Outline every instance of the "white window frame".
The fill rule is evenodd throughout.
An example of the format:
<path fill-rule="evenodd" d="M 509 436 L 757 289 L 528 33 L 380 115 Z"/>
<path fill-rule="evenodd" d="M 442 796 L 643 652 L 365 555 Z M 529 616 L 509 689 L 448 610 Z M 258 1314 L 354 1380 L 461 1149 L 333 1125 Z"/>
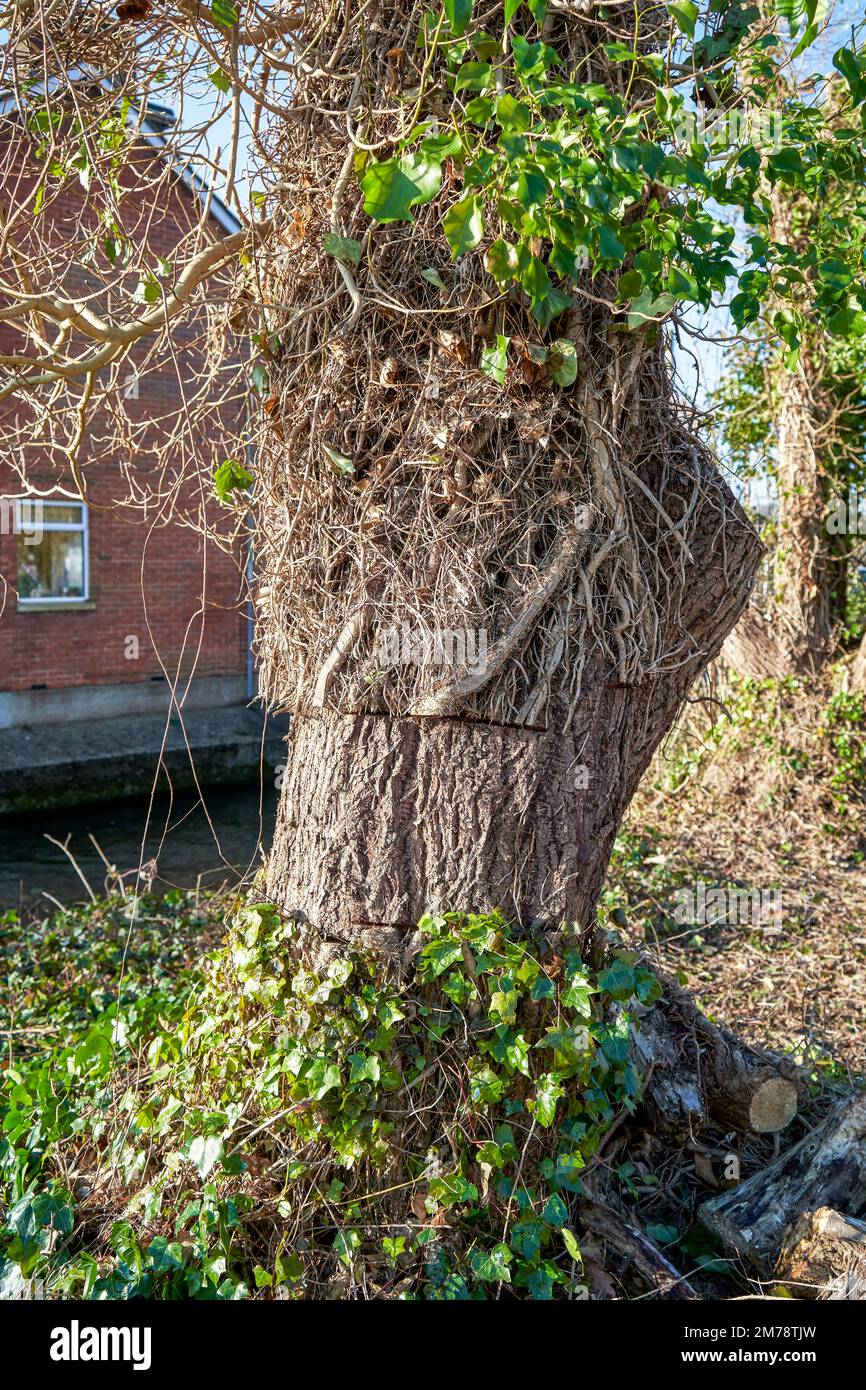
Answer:
<path fill-rule="evenodd" d="M 16 499 L 16 514 L 17 536 L 23 536 L 21 506 L 25 502 L 32 506 L 34 502 L 40 502 L 45 506 L 78 507 L 80 522 L 50 522 L 43 520 L 41 526 L 42 533 L 62 531 L 83 534 L 82 595 L 59 595 L 32 597 L 18 596 L 18 608 L 36 608 L 59 605 L 76 606 L 89 601 L 89 508 L 83 501 L 54 497 L 40 498 L 28 497 Z"/>

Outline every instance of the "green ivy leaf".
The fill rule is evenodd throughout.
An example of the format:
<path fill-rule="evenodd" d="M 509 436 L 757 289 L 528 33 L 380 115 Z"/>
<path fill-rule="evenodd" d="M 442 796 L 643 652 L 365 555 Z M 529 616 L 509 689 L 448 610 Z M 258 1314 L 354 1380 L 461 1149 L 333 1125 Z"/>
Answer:
<path fill-rule="evenodd" d="M 854 104 L 859 105 L 866 97 L 866 77 L 863 72 L 866 67 L 866 60 L 856 54 L 849 48 L 840 48 L 833 56 L 833 66 L 844 76 L 850 87 Z"/>
<path fill-rule="evenodd" d="M 517 199 L 521 206 L 527 209 L 541 205 L 546 199 L 549 188 L 548 181 L 539 171 L 529 168 L 524 168 L 518 177 L 517 190 Z"/>
<path fill-rule="evenodd" d="M 350 1085 L 358 1084 L 363 1081 L 369 1081 L 375 1083 L 379 1082 L 381 1070 L 379 1058 L 373 1054 L 366 1055 L 360 1054 L 350 1054 L 348 1059 L 350 1064 Z"/>
<path fill-rule="evenodd" d="M 666 8 L 668 12 L 674 19 L 678 29 L 690 38 L 694 38 L 696 22 L 699 14 L 699 7 L 690 0 L 676 0 L 676 2 L 667 4 Z"/>
<path fill-rule="evenodd" d="M 221 502 L 228 503 L 231 499 L 231 494 L 237 490 L 244 491 L 252 485 L 254 476 L 236 459 L 227 459 L 215 470 L 214 479 L 217 494 Z"/>
<path fill-rule="evenodd" d="M 355 473 L 355 463 L 351 458 L 330 446 L 322 444 L 323 451 L 337 474 L 350 476 Z"/>
<path fill-rule="evenodd" d="M 603 258 L 610 261 L 621 263 L 626 255 L 626 248 L 611 227 L 603 225 L 598 228 L 598 239 L 600 252 Z"/>
<path fill-rule="evenodd" d="M 149 273 L 140 280 L 135 292 L 135 300 L 140 303 L 154 304 L 162 300 L 162 289 L 156 277 Z"/>
<path fill-rule="evenodd" d="M 506 1244 L 500 1243 L 491 1250 L 487 1251 L 477 1249 L 470 1252 L 468 1259 L 469 1264 L 478 1279 L 484 1282 L 511 1282 L 511 1276 L 509 1266 L 513 1258 L 512 1252 Z"/>
<path fill-rule="evenodd" d="M 604 53 L 614 62 L 636 62 L 640 56 L 634 49 L 619 41 L 603 44 Z"/>
<path fill-rule="evenodd" d="M 493 116 L 494 104 L 491 98 L 479 96 L 468 103 L 465 109 L 466 118 L 470 121 L 484 127 Z"/>
<path fill-rule="evenodd" d="M 490 80 L 492 70 L 490 62 L 469 61 L 462 64 L 454 79 L 454 88 L 455 92 L 463 90 L 485 90 Z"/>
<path fill-rule="evenodd" d="M 360 262 L 361 250 L 361 243 L 354 239 L 344 237 L 332 232 L 328 232 L 323 240 L 324 251 L 339 261 L 356 265 Z"/>
<path fill-rule="evenodd" d="M 540 41 L 532 43 L 521 35 L 516 34 L 512 36 L 512 50 L 517 71 L 523 79 L 541 74 L 554 65 L 559 65 L 562 61 L 551 47 Z"/>
<path fill-rule="evenodd" d="M 647 1236 L 657 1244 L 661 1246 L 669 1245 L 675 1243 L 679 1238 L 680 1233 L 678 1227 L 665 1224 L 648 1224 L 645 1229 Z"/>
<path fill-rule="evenodd" d="M 513 245 L 500 238 L 493 242 L 485 254 L 485 267 L 493 276 L 501 287 L 517 276 L 519 265 L 518 249 Z"/>
<path fill-rule="evenodd" d="M 444 9 L 453 35 L 458 38 L 465 33 L 471 19 L 474 0 L 444 0 Z"/>
<path fill-rule="evenodd" d="M 549 376 L 560 386 L 567 387 L 573 384 L 577 376 L 577 357 L 574 343 L 567 339 L 557 339 L 551 345 L 547 354 L 547 367 Z"/>
<path fill-rule="evenodd" d="M 427 267 L 422 270 L 421 274 L 423 279 L 444 293 L 447 293 L 447 288 L 438 271 L 433 267 Z"/>
<path fill-rule="evenodd" d="M 216 23 L 227 29 L 238 23 L 239 17 L 237 9 L 232 0 L 212 0 L 211 12 Z"/>
<path fill-rule="evenodd" d="M 452 206 L 447 212 L 443 221 L 443 228 L 454 259 L 474 249 L 482 240 L 484 229 L 481 198 L 471 193 Z"/>
<path fill-rule="evenodd" d="M 546 1073 L 539 1078 L 536 1087 L 535 1097 L 528 1104 L 542 1128 L 550 1128 L 555 1118 L 558 1100 L 564 1095 L 564 1088 L 555 1073 Z"/>
<path fill-rule="evenodd" d="M 347 1228 L 337 1233 L 333 1243 L 333 1248 L 341 1262 L 347 1267 L 351 1267 L 353 1253 L 358 1249 L 362 1242 L 362 1237 L 360 1232 L 352 1228 Z"/>
<path fill-rule="evenodd" d="M 757 298 L 746 293 L 739 293 L 732 299 L 730 308 L 733 321 L 738 331 L 753 322 L 758 318 L 760 311 L 760 303 Z"/>
<path fill-rule="evenodd" d="M 616 1000 L 622 1001 L 628 999 L 634 992 L 636 981 L 635 972 L 632 966 L 625 961 L 617 959 L 599 973 L 598 984 L 600 990 Z"/>
<path fill-rule="evenodd" d="M 530 109 L 526 103 L 519 101 L 509 93 L 505 93 L 496 100 L 495 111 L 498 122 L 505 130 L 522 132 L 527 130 L 532 123 L 532 117 Z"/>
<path fill-rule="evenodd" d="M 847 306 L 838 309 L 827 319 L 827 329 L 833 336 L 842 337 L 859 337 L 866 333 L 866 313 L 858 308 Z"/>
<path fill-rule="evenodd" d="M 646 289 L 633 301 L 627 320 L 629 329 L 635 329 L 643 327 L 649 322 L 659 320 L 669 313 L 676 303 L 676 297 L 667 292 L 654 296 L 650 289 Z"/>
<path fill-rule="evenodd" d="M 230 76 L 221 68 L 217 67 L 208 74 L 209 81 L 222 93 L 228 93 L 232 87 L 232 82 Z"/>
<path fill-rule="evenodd" d="M 564 1227 L 569 1215 L 567 1206 L 560 1195 L 554 1192 L 549 1198 L 542 1213 L 541 1218 L 545 1223 L 557 1229 Z"/>
<path fill-rule="evenodd" d="M 643 284 L 643 276 L 639 270 L 631 270 L 624 273 L 619 277 L 617 299 L 621 302 L 637 296 L 641 291 Z"/>
<path fill-rule="evenodd" d="M 575 1235 L 570 1228 L 563 1226 L 561 1234 L 568 1254 L 572 1260 L 582 1263 L 582 1257 L 579 1244 Z"/>
<path fill-rule="evenodd" d="M 260 361 L 255 363 L 250 370 L 249 377 L 252 388 L 260 397 L 269 387 L 270 378 L 268 369 L 265 363 Z"/>
<path fill-rule="evenodd" d="M 441 186 L 441 165 L 418 154 L 396 157 L 370 165 L 361 180 L 361 186 L 365 196 L 364 210 L 367 215 L 382 224 L 398 221 L 411 221 L 411 208 L 430 202 L 438 193 Z"/>
<path fill-rule="evenodd" d="M 189 1145 L 188 1156 L 202 1178 L 206 1177 L 213 1167 L 222 1160 L 225 1154 L 225 1148 L 222 1138 L 215 1136 L 197 1136 Z"/>
<path fill-rule="evenodd" d="M 462 959 L 462 949 L 460 941 L 452 936 L 443 936 L 431 942 L 422 949 L 421 958 L 424 969 L 424 979 L 431 980 L 437 978 L 451 965 Z"/>
<path fill-rule="evenodd" d="M 498 335 L 495 345 L 485 348 L 481 354 L 480 368 L 483 373 L 492 378 L 499 386 L 504 383 L 507 367 L 507 351 L 509 340 L 505 335 Z"/>
<path fill-rule="evenodd" d="M 321 1100 L 330 1090 L 338 1088 L 341 1084 L 341 1076 L 339 1067 L 322 1057 L 317 1057 L 305 1079 L 309 1092 L 310 1097 L 315 1100 Z"/>

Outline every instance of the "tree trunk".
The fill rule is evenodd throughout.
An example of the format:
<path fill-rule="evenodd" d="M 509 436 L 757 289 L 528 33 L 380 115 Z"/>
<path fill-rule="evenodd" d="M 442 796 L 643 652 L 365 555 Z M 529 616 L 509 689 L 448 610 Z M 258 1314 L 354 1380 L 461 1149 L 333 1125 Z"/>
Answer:
<path fill-rule="evenodd" d="M 851 667 L 850 678 L 850 683 L 852 691 L 866 693 L 866 636 L 863 636 Z"/>
<path fill-rule="evenodd" d="M 377 713 L 322 711 L 294 716 L 288 743 L 289 755 L 267 880 L 268 895 L 291 915 L 314 923 L 329 937 L 348 939 L 389 927 L 399 935 L 412 928 L 425 912 L 438 909 L 487 910 L 500 906 L 513 920 L 553 927 L 565 919 L 590 925 L 617 829 L 634 790 L 693 679 L 713 657 L 746 600 L 759 554 L 758 540 L 729 496 L 730 520 L 724 535 L 707 528 L 699 540 L 683 586 L 672 591 L 670 616 L 687 636 L 691 656 L 676 669 L 629 686 L 618 683 L 603 661 L 595 659 L 584 672 L 583 694 L 568 728 L 565 690 L 548 703 L 546 728 L 516 727 L 458 717 L 398 717 Z"/>
<path fill-rule="evenodd" d="M 736 673 L 757 678 L 815 674 L 833 654 L 833 607 L 844 601 L 844 583 L 840 589 L 840 558 L 833 554 L 825 523 L 826 507 L 821 466 L 815 443 L 820 407 L 819 375 L 805 352 L 793 373 L 780 368 L 777 467 L 778 487 L 777 546 L 774 558 L 775 602 L 768 618 L 750 606 L 724 646 L 723 659 Z"/>
<path fill-rule="evenodd" d="M 365 29 L 346 5 L 315 5 L 308 21 L 318 55 L 296 71 L 295 116 L 273 149 L 273 168 L 286 192 L 266 287 L 274 331 L 265 426 L 256 475 L 258 637 L 263 691 L 293 714 L 288 763 L 266 888 L 274 902 L 338 940 L 370 933 L 393 944 L 431 908 L 503 909 L 512 919 L 554 926 L 565 919 L 590 927 L 614 836 L 633 791 L 694 678 L 716 654 L 747 600 L 761 550 L 756 535 L 678 410 L 664 333 L 657 325 L 624 333 L 615 276 L 573 268 L 554 321 L 542 327 L 521 290 L 499 293 L 484 256 L 504 227 L 496 198 L 486 200 L 484 239 L 455 262 L 443 235 L 443 215 L 453 208 L 460 176 L 447 168 L 440 193 L 406 219 L 372 225 L 358 181 L 359 151 L 399 149 L 406 107 L 393 93 L 421 84 L 423 117 L 442 121 L 449 85 L 440 48 L 429 72 L 407 40 L 424 20 L 420 0 L 399 0 Z M 552 14 L 544 32 L 568 68 L 603 74 L 605 23 L 592 5 L 586 18 Z M 640 44 L 649 53 L 668 40 L 668 15 L 642 0 Z M 561 387 L 547 369 L 565 338 L 576 374 Z M 363 253 L 339 262 L 321 248 L 335 239 L 352 239 Z M 496 342 L 510 344 L 499 379 L 485 365 Z"/>
<path fill-rule="evenodd" d="M 825 524 L 826 504 L 815 437 L 820 411 L 820 376 L 804 351 L 795 372 L 785 372 L 781 378 L 778 437 L 779 541 L 777 584 L 780 594 L 775 616 L 781 645 L 787 653 L 790 671 L 807 674 L 820 668 L 831 654 L 830 590 L 832 569 L 829 542 Z"/>

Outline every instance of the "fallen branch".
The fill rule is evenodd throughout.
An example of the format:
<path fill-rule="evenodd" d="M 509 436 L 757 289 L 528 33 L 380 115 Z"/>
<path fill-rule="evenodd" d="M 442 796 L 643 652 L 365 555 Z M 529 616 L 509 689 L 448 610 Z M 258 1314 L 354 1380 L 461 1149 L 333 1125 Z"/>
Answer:
<path fill-rule="evenodd" d="M 619 1275 L 631 1266 L 653 1290 L 667 1299 L 685 1301 L 697 1299 L 698 1295 L 694 1288 L 647 1235 L 626 1221 L 609 1206 L 593 1201 L 583 1201 L 580 1208 L 581 1226 L 604 1244 L 608 1251 L 613 1251 L 622 1263 Z M 603 1266 L 610 1271 L 611 1265 L 606 1262 Z"/>
<path fill-rule="evenodd" d="M 632 1038 L 635 1059 L 644 1079 L 644 1104 L 656 1127 L 674 1135 L 684 1142 L 695 1137 L 711 1121 L 723 1129 L 751 1133 L 776 1133 L 788 1126 L 797 1113 L 799 1070 L 794 1064 L 763 1049 L 750 1048 L 730 1032 L 708 1021 L 686 993 L 666 980 L 664 997 L 642 1016 Z"/>

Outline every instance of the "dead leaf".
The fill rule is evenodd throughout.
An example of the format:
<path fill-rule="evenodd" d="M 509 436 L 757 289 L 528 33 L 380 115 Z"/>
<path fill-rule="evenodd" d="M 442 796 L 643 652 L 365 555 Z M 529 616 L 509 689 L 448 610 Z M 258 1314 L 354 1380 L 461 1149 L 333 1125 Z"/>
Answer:
<path fill-rule="evenodd" d="M 309 217 L 306 210 L 296 209 L 293 213 L 288 225 L 282 233 L 283 240 L 294 249 L 301 245 L 305 238 Z"/>
<path fill-rule="evenodd" d="M 710 1156 L 702 1152 L 695 1153 L 695 1170 L 698 1177 L 707 1185 L 715 1189 L 719 1189 L 719 1182 L 716 1176 Z"/>
<path fill-rule="evenodd" d="M 378 375 L 378 385 L 390 388 L 397 385 L 399 374 L 399 366 L 396 359 L 392 356 L 388 356 L 382 363 Z"/>
<path fill-rule="evenodd" d="M 471 355 L 469 346 L 463 337 L 447 330 L 440 330 L 438 334 L 438 340 L 441 350 L 465 366 L 469 363 Z"/>
<path fill-rule="evenodd" d="M 584 1274 L 595 1296 L 600 1300 L 609 1300 L 618 1298 L 616 1287 L 610 1277 L 600 1265 L 590 1260 L 584 1260 Z"/>

